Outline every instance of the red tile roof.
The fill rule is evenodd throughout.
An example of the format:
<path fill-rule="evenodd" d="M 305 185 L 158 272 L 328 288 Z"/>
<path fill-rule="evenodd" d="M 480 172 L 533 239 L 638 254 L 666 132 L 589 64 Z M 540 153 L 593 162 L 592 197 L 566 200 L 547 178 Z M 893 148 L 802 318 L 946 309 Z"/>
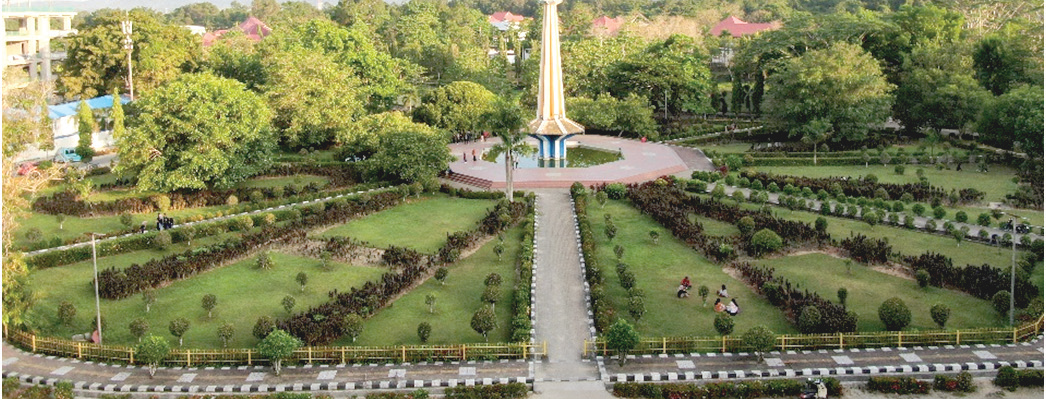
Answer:
<path fill-rule="evenodd" d="M 513 14 L 507 11 L 503 11 L 499 12 L 495 12 L 487 18 L 490 23 L 496 23 L 508 21 L 511 22 L 521 22 L 524 20 L 524 16 Z"/>
<path fill-rule="evenodd" d="M 595 19 L 592 23 L 593 27 L 597 28 L 601 28 L 605 29 L 605 32 L 609 34 L 613 34 L 617 32 L 625 22 L 625 18 L 623 17 L 611 18 L 605 15 Z"/>
<path fill-rule="evenodd" d="M 755 34 L 763 31 L 776 29 L 778 25 L 771 23 L 749 23 L 731 15 L 714 26 L 710 31 L 711 35 L 718 36 L 724 31 L 728 31 L 733 37 L 738 37 Z"/>
<path fill-rule="evenodd" d="M 236 27 L 245 34 L 249 38 L 255 42 L 259 42 L 271 33 L 271 29 L 265 23 L 254 17 L 250 17 Z M 229 31 L 229 29 L 223 29 L 205 33 L 203 36 L 203 44 L 205 47 L 213 44 L 216 40 Z"/>

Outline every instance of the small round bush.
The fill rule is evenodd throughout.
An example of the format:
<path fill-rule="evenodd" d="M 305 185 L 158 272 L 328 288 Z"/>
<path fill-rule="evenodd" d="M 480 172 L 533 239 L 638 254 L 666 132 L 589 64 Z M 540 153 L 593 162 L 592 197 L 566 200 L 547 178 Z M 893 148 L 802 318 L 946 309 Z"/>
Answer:
<path fill-rule="evenodd" d="M 814 226 L 817 231 L 821 231 L 822 232 L 826 231 L 826 230 L 828 226 L 828 222 L 826 218 L 822 217 L 818 217 L 815 221 Z"/>
<path fill-rule="evenodd" d="M 172 242 L 172 238 L 169 232 L 165 231 L 160 231 L 153 239 L 153 244 L 155 249 L 162 251 L 167 250 L 171 246 Z"/>
<path fill-rule="evenodd" d="M 993 307 L 999 314 L 1003 315 L 1007 315 L 1009 311 L 1010 307 L 1010 295 L 1009 291 L 1005 290 L 1001 290 L 992 296 L 991 300 Z"/>
<path fill-rule="evenodd" d="M 753 190 L 762 190 L 764 189 L 764 185 L 762 181 L 757 179 L 754 179 L 751 183 L 750 188 Z"/>
<path fill-rule="evenodd" d="M 749 216 L 745 216 L 738 220 L 737 226 L 740 231 L 742 235 L 747 235 L 751 234 L 754 230 L 756 226 L 753 218 Z"/>
<path fill-rule="evenodd" d="M 978 215 L 977 220 L 977 224 L 981 226 L 989 226 L 991 223 L 991 215 L 988 213 L 982 213 Z"/>
<path fill-rule="evenodd" d="M 911 321 L 911 311 L 900 298 L 894 297 L 883 302 L 877 311 L 880 319 L 884 324 L 888 331 L 899 331 L 908 326 Z"/>
<path fill-rule="evenodd" d="M 870 173 L 869 174 L 865 176 L 864 180 L 873 184 L 874 184 L 878 183 L 878 179 L 877 175 Z"/>
<path fill-rule="evenodd" d="M 897 201 L 892 204 L 891 210 L 895 212 L 902 212 L 906 209 L 905 208 L 904 202 L 900 201 Z"/>
<path fill-rule="evenodd" d="M 818 332 L 822 319 L 821 311 L 816 306 L 805 306 L 802 310 L 797 321 L 797 324 L 800 331 L 805 334 L 809 334 Z"/>
<path fill-rule="evenodd" d="M 958 222 L 962 223 L 966 223 L 969 219 L 968 215 L 966 212 L 962 211 L 958 211 L 955 215 L 955 220 Z"/>
<path fill-rule="evenodd" d="M 894 169 L 895 174 L 900 175 L 904 175 L 905 173 L 905 166 L 901 165 L 896 165 Z"/>
<path fill-rule="evenodd" d="M 1011 366 L 1006 366 L 999 368 L 997 375 L 993 381 L 994 384 L 998 386 L 1003 387 L 1009 390 L 1014 390 L 1019 384 L 1019 377 L 1017 371 Z"/>
<path fill-rule="evenodd" d="M 733 318 L 724 312 L 717 314 L 714 320 L 714 327 L 720 335 L 728 335 L 732 333 L 734 328 L 734 322 Z"/>
<path fill-rule="evenodd" d="M 930 275 L 928 271 L 924 270 L 918 270 L 915 274 L 916 280 L 920 288 L 926 288 L 929 284 L 930 279 Z"/>
<path fill-rule="evenodd" d="M 943 219 L 946 215 L 946 211 L 943 207 L 939 206 L 938 206 L 933 209 L 933 214 L 935 218 L 939 219 Z"/>
<path fill-rule="evenodd" d="M 928 232 L 932 233 L 937 231 L 937 222 L 932 219 L 930 219 L 926 221 L 924 228 L 924 229 Z"/>
<path fill-rule="evenodd" d="M 933 305 L 930 310 L 932 319 L 937 323 L 939 327 L 943 329 L 950 316 L 951 310 L 948 306 L 941 303 L 936 303 L 938 304 Z"/>
<path fill-rule="evenodd" d="M 919 216 L 923 216 L 926 210 L 925 205 L 924 205 L 920 203 L 917 203 L 912 206 L 912 212 Z"/>
<path fill-rule="evenodd" d="M 754 255 L 759 255 L 773 252 L 779 250 L 783 244 L 782 238 L 776 233 L 768 229 L 763 229 L 752 235 L 751 242 L 751 249 Z"/>
<path fill-rule="evenodd" d="M 771 182 L 767 187 L 767 191 L 769 191 L 772 193 L 776 193 L 780 191 L 780 189 L 776 182 Z"/>
<path fill-rule="evenodd" d="M 862 212 L 862 221 L 870 225 L 874 226 L 880 220 L 877 213 L 869 210 L 865 210 L 867 211 Z"/>

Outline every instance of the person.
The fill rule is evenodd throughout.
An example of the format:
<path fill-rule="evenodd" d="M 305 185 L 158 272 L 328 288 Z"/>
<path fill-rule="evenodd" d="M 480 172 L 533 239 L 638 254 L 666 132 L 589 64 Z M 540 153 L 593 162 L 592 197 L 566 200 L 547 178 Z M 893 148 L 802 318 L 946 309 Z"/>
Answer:
<path fill-rule="evenodd" d="M 715 304 L 714 302 L 713 310 L 716 312 L 721 312 L 725 310 L 725 306 L 722 302 L 720 298 L 717 298 Z"/>
<path fill-rule="evenodd" d="M 467 153 L 465 152 L 463 152 L 463 162 L 467 163 L 468 162 L 467 159 Z"/>
<path fill-rule="evenodd" d="M 688 289 L 689 291 L 689 287 L 684 285 L 680 285 L 677 290 L 677 298 L 684 298 L 689 296 Z"/>
<path fill-rule="evenodd" d="M 144 234 L 147 230 L 147 221 L 143 220 L 140 227 L 140 233 Z"/>
<path fill-rule="evenodd" d="M 158 231 L 160 231 L 164 230 L 164 215 L 160 212 L 157 217 L 157 227 Z"/>
<path fill-rule="evenodd" d="M 720 297 L 724 298 L 728 298 L 729 296 L 725 284 L 721 285 L 721 289 L 717 291 L 717 295 Z"/>
<path fill-rule="evenodd" d="M 683 280 L 681 282 L 681 286 L 683 286 L 687 289 L 689 290 L 692 286 L 688 276 L 685 276 Z"/>
<path fill-rule="evenodd" d="M 169 217 L 165 217 L 165 229 L 170 229 L 174 227 L 174 222 L 173 218 Z"/>
<path fill-rule="evenodd" d="M 478 160 L 477 159 L 476 149 L 472 149 L 472 158 L 474 162 Z"/>
<path fill-rule="evenodd" d="M 725 310 L 728 314 L 732 316 L 736 316 L 739 312 L 740 311 L 735 299 L 732 299 L 729 304 L 726 305 Z"/>

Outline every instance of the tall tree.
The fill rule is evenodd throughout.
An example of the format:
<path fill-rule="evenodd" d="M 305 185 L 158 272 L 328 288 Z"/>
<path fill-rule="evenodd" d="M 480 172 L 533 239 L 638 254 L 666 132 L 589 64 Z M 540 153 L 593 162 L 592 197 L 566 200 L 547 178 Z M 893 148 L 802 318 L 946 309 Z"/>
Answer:
<path fill-rule="evenodd" d="M 399 132 L 407 132 L 430 136 L 441 136 L 436 130 L 427 125 L 414 122 L 398 111 L 367 115 L 358 121 L 354 129 L 339 131 L 335 137 L 335 143 L 340 146 L 342 159 L 353 156 L 368 158 L 379 150 L 382 137 Z"/>
<path fill-rule="evenodd" d="M 472 82 L 458 81 L 437 89 L 428 95 L 424 100 L 424 104 L 415 110 L 414 116 L 417 121 L 428 124 L 434 127 L 457 133 L 475 131 L 480 127 L 482 115 L 492 111 L 495 100 L 495 95 L 481 85 Z"/>
<path fill-rule="evenodd" d="M 241 31 L 237 30 L 231 30 L 224 35 L 207 49 L 202 64 L 202 68 L 218 76 L 237 80 L 243 83 L 250 89 L 258 91 L 265 82 L 266 75 L 262 63 L 262 58 L 257 49 L 258 45 Z"/>
<path fill-rule="evenodd" d="M 707 98 L 712 89 L 712 83 L 706 55 L 701 47 L 690 37 L 676 34 L 663 41 L 655 43 L 642 52 L 617 65 L 611 74 L 612 92 L 617 98 L 624 98 L 631 92 L 647 98 L 649 102 L 666 113 L 677 113 L 684 112 L 699 113 L 711 111 Z"/>
<path fill-rule="evenodd" d="M 441 135 L 429 134 L 407 131 L 394 131 L 380 137 L 380 142 L 378 151 L 364 163 L 366 170 L 375 178 L 407 183 L 424 181 L 435 178 L 437 174 L 446 170 L 451 159 L 446 139 Z"/>
<path fill-rule="evenodd" d="M 1038 76 L 1042 72 L 1041 68 L 1034 68 L 1033 60 L 1038 57 L 1041 64 L 1041 53 L 1036 57 L 1033 50 L 1033 46 L 1029 39 L 1015 32 L 1004 31 L 985 37 L 976 43 L 973 54 L 973 66 L 976 78 L 984 88 L 989 90 L 996 96 L 1001 95 L 1020 82 L 1029 82 L 1028 75 L 1038 69 Z"/>
<path fill-rule="evenodd" d="M 1044 104 L 1043 88 L 1039 86 L 1021 86 L 990 101 L 983 111 L 978 125 L 979 139 L 984 142 L 1003 148 L 1013 148 L 1016 143 L 1017 149 L 1035 157 L 1041 157 L 1043 153 L 1044 132 L 1043 123 L 1044 114 L 1043 110 Z"/>
<path fill-rule="evenodd" d="M 114 88 L 110 93 L 113 99 L 112 107 L 110 113 L 112 124 L 112 136 L 115 138 L 123 137 L 126 133 L 125 122 L 125 113 L 123 109 L 123 104 L 118 89 Z"/>
<path fill-rule="evenodd" d="M 893 88 L 885 79 L 876 60 L 855 45 L 839 42 L 823 50 L 810 51 L 798 57 L 785 60 L 778 71 L 769 78 L 766 111 L 772 119 L 790 132 L 799 133 L 809 123 L 823 123 L 828 125 L 829 134 L 838 139 L 857 140 L 863 138 L 870 127 L 881 125 L 888 117 L 892 99 L 890 92 Z"/>
<path fill-rule="evenodd" d="M 2 154 L 5 158 L 14 156 L 29 146 L 34 145 L 38 148 L 43 149 L 53 148 L 53 138 L 51 121 L 48 116 L 47 99 L 53 87 L 53 83 L 40 81 L 31 82 L 22 87 L 17 87 L 16 80 L 20 75 L 28 80 L 26 75 L 13 71 L 5 71 L 3 75 L 3 103 L 6 111 L 2 113 L 3 126 L 2 133 Z"/>
<path fill-rule="evenodd" d="M 93 139 L 93 135 L 98 127 L 91 108 L 86 101 L 81 101 L 78 106 L 77 111 L 78 135 L 78 144 L 76 148 L 76 153 L 81 156 L 83 162 L 88 162 L 93 158 L 94 152 L 92 147 Z"/>
<path fill-rule="evenodd" d="M 983 105 L 991 95 L 981 87 L 973 77 L 970 59 L 963 48 L 955 45 L 941 46 L 933 44 L 920 44 L 907 56 L 899 79 L 894 110 L 895 117 L 910 131 L 917 131 L 924 128 L 934 129 L 938 134 L 942 128 L 951 128 L 964 129 L 966 125 L 975 121 Z"/>
<path fill-rule="evenodd" d="M 365 92 L 351 69 L 338 65 L 326 54 L 299 50 L 281 52 L 265 59 L 266 84 L 263 88 L 274 114 L 273 125 L 282 144 L 291 148 L 321 146 L 330 142 L 339 132 L 352 129 L 355 121 L 365 113 L 364 106 Z"/>
<path fill-rule="evenodd" d="M 282 361 L 290 357 L 296 350 L 302 346 L 302 342 L 297 338 L 291 335 L 284 330 L 280 329 L 276 329 L 270 333 L 259 343 L 257 347 L 259 354 L 272 360 L 275 373 L 279 377 L 281 370 L 281 365 Z"/>
<path fill-rule="evenodd" d="M 277 0 L 253 0 L 251 6 L 251 15 L 263 21 L 267 20 L 278 12 L 280 11 L 280 6 L 277 2 Z"/>
<path fill-rule="evenodd" d="M 273 142 L 269 127 L 271 113 L 261 97 L 247 90 L 242 83 L 208 74 L 186 74 L 165 86 L 145 95 L 136 102 L 128 133 L 118 144 L 121 162 L 116 167 L 116 173 L 137 176 L 139 190 L 168 191 L 183 188 L 194 189 L 231 187 L 268 166 L 271 161 L 270 153 Z"/>
<path fill-rule="evenodd" d="M 133 24 L 132 39 L 134 43 L 132 54 L 134 85 L 136 93 L 143 93 L 159 86 L 183 73 L 194 71 L 202 53 L 200 39 L 181 26 L 160 23 L 157 14 L 141 8 L 132 10 L 126 14 L 114 10 L 94 16 L 90 25 L 80 29 L 79 33 L 68 38 L 67 57 L 63 63 L 63 72 L 58 79 L 58 89 L 63 95 L 90 98 L 109 91 L 112 87 L 125 87 L 127 74 L 127 57 L 122 43 L 124 36 L 121 30 L 121 21 L 129 17 Z"/>
<path fill-rule="evenodd" d="M 185 5 L 175 9 L 166 15 L 167 21 L 172 24 L 183 25 L 199 25 L 211 29 L 218 27 L 226 27 L 224 26 L 216 26 L 215 24 L 221 11 L 218 7 L 211 3 L 207 2 L 200 2 Z"/>

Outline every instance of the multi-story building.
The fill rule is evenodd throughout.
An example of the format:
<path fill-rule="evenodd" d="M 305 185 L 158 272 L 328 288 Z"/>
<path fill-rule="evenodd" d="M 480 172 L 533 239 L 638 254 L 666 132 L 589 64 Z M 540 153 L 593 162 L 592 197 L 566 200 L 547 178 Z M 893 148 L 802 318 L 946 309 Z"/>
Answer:
<path fill-rule="evenodd" d="M 52 62 L 64 59 L 65 52 L 51 52 L 51 39 L 67 36 L 76 32 L 72 27 L 72 20 L 77 13 L 71 8 L 40 6 L 5 6 L 1 12 L 5 24 L 4 37 L 4 47 L 2 55 L 4 67 L 21 67 L 26 69 L 30 80 L 53 80 Z"/>

